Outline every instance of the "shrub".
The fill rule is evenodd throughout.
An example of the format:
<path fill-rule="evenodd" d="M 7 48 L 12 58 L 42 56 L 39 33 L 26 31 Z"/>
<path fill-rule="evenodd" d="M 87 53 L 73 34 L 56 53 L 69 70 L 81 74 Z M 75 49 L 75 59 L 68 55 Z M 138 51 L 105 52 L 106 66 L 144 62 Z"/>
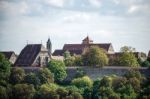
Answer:
<path fill-rule="evenodd" d="M 10 76 L 10 83 L 14 84 L 21 83 L 24 81 L 25 74 L 24 69 L 17 67 L 13 68 L 12 68 Z"/>
<path fill-rule="evenodd" d="M 36 74 L 34 73 L 30 73 L 26 75 L 25 78 L 25 82 L 29 84 L 34 84 L 32 85 L 36 86 L 40 85 L 40 80 Z"/>
<path fill-rule="evenodd" d="M 0 87 L 0 99 L 8 99 L 7 89 L 5 87 L 1 86 Z"/>
<path fill-rule="evenodd" d="M 74 62 L 74 65 L 79 66 L 83 66 L 83 62 L 82 57 L 78 55 L 77 57 L 77 55 L 73 57 L 75 58 Z"/>
<path fill-rule="evenodd" d="M 72 81 L 72 85 L 74 85 L 78 87 L 79 88 L 84 88 L 88 87 L 91 88 L 93 84 L 92 80 L 87 76 L 83 76 L 85 77 L 77 78 L 73 79 Z"/>
<path fill-rule="evenodd" d="M 60 82 L 64 80 L 65 79 L 67 75 L 66 70 L 66 68 L 63 62 L 58 60 L 51 60 L 48 65 L 49 70 L 53 73 L 54 73 L 54 78 L 56 82 Z"/>
<path fill-rule="evenodd" d="M 10 62 L 6 59 L 4 55 L 0 53 L 0 80 L 8 80 L 10 73 L 11 66 Z"/>
<path fill-rule="evenodd" d="M 122 54 L 123 55 L 119 57 L 119 65 L 124 66 L 136 67 L 139 66 L 137 59 L 132 52 L 125 52 Z"/>
<path fill-rule="evenodd" d="M 34 97 L 35 90 L 33 86 L 32 85 L 22 84 L 18 84 L 14 85 L 14 86 L 12 90 L 12 95 L 13 93 L 12 99 L 32 99 L 33 95 Z"/>
<path fill-rule="evenodd" d="M 83 52 L 82 58 L 84 65 L 95 66 L 100 66 L 101 67 L 108 64 L 108 58 L 104 50 L 98 47 L 94 46 L 91 47 L 86 49 L 85 48 L 84 54 Z"/>
<path fill-rule="evenodd" d="M 39 76 L 40 81 L 42 84 L 47 83 L 53 83 L 54 81 L 54 77 L 52 73 L 51 73 L 49 69 L 45 68 L 41 68 L 37 74 L 38 78 Z"/>

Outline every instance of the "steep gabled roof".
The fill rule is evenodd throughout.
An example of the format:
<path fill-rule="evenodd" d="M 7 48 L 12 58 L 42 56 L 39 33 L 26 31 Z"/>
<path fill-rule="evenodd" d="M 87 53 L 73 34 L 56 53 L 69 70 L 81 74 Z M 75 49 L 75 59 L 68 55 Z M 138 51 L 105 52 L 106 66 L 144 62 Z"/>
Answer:
<path fill-rule="evenodd" d="M 53 56 L 63 56 L 64 51 L 62 50 L 56 50 L 53 52 Z"/>
<path fill-rule="evenodd" d="M 77 54 L 75 55 L 81 55 L 83 51 L 81 50 L 55 50 L 53 54 L 53 56 L 64 56 L 62 55 L 66 52 L 64 51 L 69 51 L 71 55 Z"/>
<path fill-rule="evenodd" d="M 44 45 L 40 44 L 28 44 L 28 46 L 27 44 L 21 52 L 18 58 L 15 63 L 15 66 L 31 66 L 34 61 L 39 53 L 41 52 L 39 51 L 47 51 L 47 49 L 42 46 Z"/>
<path fill-rule="evenodd" d="M 82 40 L 82 44 L 89 44 L 93 43 L 93 40 L 89 38 L 89 36 L 86 37 L 86 38 Z"/>
<path fill-rule="evenodd" d="M 12 51 L 2 51 L 4 52 L 0 52 L 0 53 L 4 54 L 5 58 L 10 59 L 12 55 L 12 54 L 16 54 Z"/>
<path fill-rule="evenodd" d="M 104 50 L 108 51 L 110 46 L 111 46 L 111 43 L 96 43 L 98 44 L 94 43 L 96 44 L 65 44 L 63 48 L 63 50 L 70 50 L 68 51 L 73 50 L 82 50 L 82 51 L 86 48 L 92 46 L 97 46 L 104 49 Z"/>
<path fill-rule="evenodd" d="M 63 56 L 63 54 L 65 51 L 69 51 L 71 55 L 77 54 L 75 55 L 81 55 L 83 53 L 84 49 L 92 46 L 97 46 L 104 49 L 107 53 L 111 45 L 111 43 L 106 43 L 98 44 L 100 43 L 97 44 L 65 44 L 62 50 L 55 50 L 53 54 L 55 56 Z"/>

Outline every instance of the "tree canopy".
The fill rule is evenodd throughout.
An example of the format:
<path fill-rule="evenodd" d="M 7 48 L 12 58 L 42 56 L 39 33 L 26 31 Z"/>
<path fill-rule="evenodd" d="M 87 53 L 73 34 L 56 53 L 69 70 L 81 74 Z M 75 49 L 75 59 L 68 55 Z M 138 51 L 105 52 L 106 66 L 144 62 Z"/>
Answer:
<path fill-rule="evenodd" d="M 54 76 L 49 69 L 45 68 L 41 68 L 37 74 L 38 78 L 39 76 L 40 82 L 40 83 L 44 84 L 45 83 L 53 83 L 54 81 Z"/>
<path fill-rule="evenodd" d="M 130 46 L 124 46 L 120 48 L 120 51 L 123 52 L 135 52 L 136 50 L 136 49 Z"/>
<path fill-rule="evenodd" d="M 1 52 L 0 55 L 0 80 L 4 80 L 3 79 L 5 80 L 9 77 L 11 68 L 11 64 L 10 63 Z"/>
<path fill-rule="evenodd" d="M 104 50 L 103 49 L 96 46 L 91 46 L 90 48 L 86 48 L 84 51 L 84 54 L 83 52 L 82 58 L 84 65 L 95 66 L 100 66 L 101 67 L 108 64 L 108 58 Z"/>
<path fill-rule="evenodd" d="M 128 66 L 135 67 L 139 66 L 137 59 L 132 52 L 125 52 L 120 56 L 119 60 L 119 64 L 122 66 Z"/>
<path fill-rule="evenodd" d="M 67 74 L 66 72 L 66 68 L 63 61 L 55 60 L 51 60 L 48 65 L 49 70 L 53 73 L 54 73 L 54 77 L 55 81 L 61 82 L 62 81 L 66 78 Z"/>
<path fill-rule="evenodd" d="M 22 83 L 24 80 L 25 74 L 24 69 L 18 67 L 16 68 L 12 68 L 10 76 L 10 82 L 13 84 Z"/>

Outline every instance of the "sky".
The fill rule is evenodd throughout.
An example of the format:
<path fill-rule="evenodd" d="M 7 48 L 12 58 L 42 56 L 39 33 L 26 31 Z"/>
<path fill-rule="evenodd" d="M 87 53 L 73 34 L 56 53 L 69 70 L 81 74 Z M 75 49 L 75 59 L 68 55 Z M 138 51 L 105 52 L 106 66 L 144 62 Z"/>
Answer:
<path fill-rule="evenodd" d="M 42 43 L 44 46 L 49 37 L 50 37 L 52 43 L 52 47 L 53 51 L 56 49 L 62 49 L 64 44 L 73 43 L 81 43 L 84 38 L 88 35 L 95 43 L 112 43 L 113 46 L 116 52 L 120 50 L 121 47 L 126 45 L 137 49 L 135 51 L 144 52 L 147 54 L 150 49 L 150 0 L 0 0 L 0 51 L 15 51 L 18 55 L 22 49 L 28 44 L 35 44 Z"/>

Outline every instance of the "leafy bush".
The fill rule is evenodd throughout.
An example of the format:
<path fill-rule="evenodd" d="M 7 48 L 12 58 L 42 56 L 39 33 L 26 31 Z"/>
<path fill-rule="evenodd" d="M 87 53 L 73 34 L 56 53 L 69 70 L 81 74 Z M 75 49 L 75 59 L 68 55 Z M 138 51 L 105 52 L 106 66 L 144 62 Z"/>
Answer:
<path fill-rule="evenodd" d="M 138 67 L 139 66 L 138 62 L 136 58 L 132 52 L 125 52 L 122 54 L 123 55 L 119 57 L 119 65 L 124 66 Z"/>
<path fill-rule="evenodd" d="M 56 82 L 60 82 L 64 80 L 65 79 L 67 75 L 66 70 L 66 68 L 63 62 L 58 60 L 51 60 L 48 65 L 49 70 L 53 73 L 54 73 L 54 78 Z"/>
<path fill-rule="evenodd" d="M 37 92 L 34 97 L 34 99 L 71 99 L 69 98 L 74 99 L 83 99 L 81 94 L 77 92 L 74 90 L 70 91 L 70 89 L 67 90 L 66 88 L 58 86 L 59 85 L 53 84 L 49 83 L 51 84 L 45 84 L 40 86 L 39 90 Z"/>
<path fill-rule="evenodd" d="M 22 83 L 24 80 L 25 74 L 24 69 L 17 67 L 13 68 L 12 68 L 10 76 L 10 80 L 9 78 L 10 82 L 10 83 L 15 84 Z"/>
<path fill-rule="evenodd" d="M 1 52 L 0 54 L 0 80 L 8 80 L 10 74 L 11 64 L 10 63 Z"/>
<path fill-rule="evenodd" d="M 86 65 L 91 66 L 100 66 L 101 67 L 108 64 L 108 58 L 104 50 L 96 46 L 92 46 L 92 47 L 85 49 L 84 54 L 83 52 L 82 58 L 84 65 L 85 65 L 88 66 Z"/>
<path fill-rule="evenodd" d="M 42 84 L 47 83 L 53 83 L 54 81 L 54 77 L 52 73 L 51 73 L 49 69 L 45 68 L 42 68 L 38 71 L 37 76 L 39 77 L 40 81 Z"/>
<path fill-rule="evenodd" d="M 73 57 L 75 58 L 74 61 L 74 65 L 77 66 L 83 66 L 83 62 L 82 57 L 78 55 L 77 57 L 77 55 Z"/>
<path fill-rule="evenodd" d="M 40 80 L 36 74 L 34 73 L 28 73 L 25 77 L 25 82 L 29 84 L 32 84 L 37 87 L 39 84 L 40 86 Z"/>
<path fill-rule="evenodd" d="M 35 90 L 33 86 L 32 85 L 22 84 L 17 84 L 13 86 L 12 92 L 13 96 L 12 94 L 12 99 L 32 99 L 33 95 L 34 97 Z"/>
<path fill-rule="evenodd" d="M 73 79 L 72 81 L 72 85 L 74 85 L 78 87 L 79 88 L 84 88 L 89 87 L 87 88 L 92 88 L 93 82 L 88 76 L 83 76 L 85 77 L 77 78 Z"/>
<path fill-rule="evenodd" d="M 0 87 L 0 99 L 8 99 L 8 95 L 7 90 L 5 87 L 1 86 Z"/>

